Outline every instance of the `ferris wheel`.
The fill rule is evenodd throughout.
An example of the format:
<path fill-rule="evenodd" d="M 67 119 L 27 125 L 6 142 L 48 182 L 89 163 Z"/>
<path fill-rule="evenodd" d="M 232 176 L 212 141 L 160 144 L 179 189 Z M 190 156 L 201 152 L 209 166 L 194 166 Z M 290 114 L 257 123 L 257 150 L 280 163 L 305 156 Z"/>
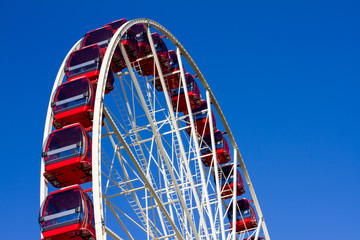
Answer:
<path fill-rule="evenodd" d="M 71 239 L 117 239 L 213 239 L 231 240 L 240 239 L 270 239 L 257 197 L 235 140 L 216 99 L 204 77 L 186 50 L 174 36 L 160 24 L 148 19 L 141 18 L 129 21 L 119 20 L 88 33 L 73 46 L 61 65 L 53 87 L 45 124 L 41 171 L 40 200 L 41 207 L 39 221 L 44 240 Z"/>

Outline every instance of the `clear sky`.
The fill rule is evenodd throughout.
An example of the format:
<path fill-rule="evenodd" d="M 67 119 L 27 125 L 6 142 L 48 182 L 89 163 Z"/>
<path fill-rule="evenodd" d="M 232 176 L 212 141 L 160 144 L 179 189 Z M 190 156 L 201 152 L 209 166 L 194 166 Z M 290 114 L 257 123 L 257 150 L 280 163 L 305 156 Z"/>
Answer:
<path fill-rule="evenodd" d="M 129 20 L 142 17 L 154 20 L 163 25 L 179 39 L 196 62 L 216 96 L 237 141 L 256 190 L 272 239 L 356 239 L 358 235 L 360 208 L 360 149 L 359 73 L 360 59 L 360 1 L 335 0 L 249 1 L 93 1 L 9 1 L 1 0 L 0 5 L 0 39 L 2 56 L 0 60 L 1 78 L 0 96 L 1 112 L 1 133 L 0 144 L 2 165 L 0 169 L 0 239 L 9 240 L 18 239 L 39 240 L 39 227 L 37 222 L 39 207 L 39 177 L 43 130 L 46 112 L 52 86 L 60 64 L 71 46 L 87 32 L 110 22 L 124 17 Z"/>

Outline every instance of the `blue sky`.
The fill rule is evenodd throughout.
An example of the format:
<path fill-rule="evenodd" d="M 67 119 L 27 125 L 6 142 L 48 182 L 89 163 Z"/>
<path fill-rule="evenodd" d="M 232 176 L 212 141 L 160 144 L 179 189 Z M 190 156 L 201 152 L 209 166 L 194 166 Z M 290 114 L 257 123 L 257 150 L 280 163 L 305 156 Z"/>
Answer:
<path fill-rule="evenodd" d="M 0 89 L 1 121 L 2 128 L 0 142 L 2 165 L 0 172 L 1 239 L 39 239 L 39 228 L 37 222 L 39 206 L 39 181 L 41 148 L 46 111 L 53 83 L 61 62 L 72 45 L 87 32 L 109 22 L 122 18 L 133 19 L 141 17 L 152 19 L 163 25 L 180 40 L 200 68 L 217 98 L 236 139 L 248 169 L 265 216 L 270 234 L 273 239 L 330 239 L 355 237 L 355 231 L 360 225 L 359 214 L 360 190 L 360 126 L 359 96 L 360 32 L 360 1 L 296 1 L 185 1 L 176 3 L 169 1 L 90 1 L 0 1 L 1 46 L 3 55 L 0 59 L 2 85 Z"/>

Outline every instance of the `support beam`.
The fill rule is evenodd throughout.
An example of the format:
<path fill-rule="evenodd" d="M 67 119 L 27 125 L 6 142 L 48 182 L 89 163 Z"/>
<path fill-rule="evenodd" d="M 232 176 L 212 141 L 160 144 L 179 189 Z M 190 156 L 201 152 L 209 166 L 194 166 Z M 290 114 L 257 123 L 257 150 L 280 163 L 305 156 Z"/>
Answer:
<path fill-rule="evenodd" d="M 159 206 L 169 223 L 172 227 L 176 235 L 179 240 L 183 239 L 177 227 L 171 218 L 161 200 L 156 193 L 154 188 L 153 188 L 151 183 L 147 178 L 141 167 L 138 163 L 131 150 L 127 145 L 126 141 L 123 138 L 118 129 L 116 125 L 112 120 L 111 116 L 110 115 L 106 109 L 104 109 L 104 112 L 105 116 L 109 122 L 110 125 L 113 129 L 118 139 L 124 147 L 132 162 L 136 168 L 138 170 L 139 174 L 145 183 L 145 185 L 154 198 L 156 202 Z"/>

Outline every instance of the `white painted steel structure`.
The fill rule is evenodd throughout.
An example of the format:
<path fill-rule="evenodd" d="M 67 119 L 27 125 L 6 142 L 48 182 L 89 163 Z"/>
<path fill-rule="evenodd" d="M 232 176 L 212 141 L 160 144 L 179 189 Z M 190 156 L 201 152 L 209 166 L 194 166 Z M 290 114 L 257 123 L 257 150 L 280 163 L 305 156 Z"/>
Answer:
<path fill-rule="evenodd" d="M 96 239 L 103 240 L 109 237 L 116 239 L 169 239 L 243 239 L 253 236 L 257 239 L 261 235 L 270 240 L 263 215 L 248 173 L 234 138 L 217 101 L 201 72 L 185 49 L 169 31 L 159 24 L 151 20 L 142 18 L 130 21 L 121 26 L 111 40 L 103 60 L 97 87 L 92 136 L 92 151 L 93 171 L 92 194 L 95 212 Z M 220 167 L 217 163 L 215 151 L 213 153 L 214 167 L 210 169 L 202 166 L 200 150 L 202 137 L 196 131 L 186 86 L 184 87 L 189 123 L 185 125 L 185 116 L 173 109 L 152 39 L 150 31 L 154 29 L 163 34 L 169 40 L 167 44 L 169 50 L 175 48 L 179 62 L 181 82 L 185 82 L 184 65 L 195 73 L 200 81 L 199 86 L 207 102 L 209 116 L 212 103 L 217 118 L 221 120 L 219 129 L 225 129 L 233 150 L 233 166 L 240 166 L 257 213 L 259 227 L 253 231 L 236 233 L 234 229 L 229 229 L 230 224 L 227 215 L 228 210 L 235 212 L 235 208 L 229 209 L 230 202 L 236 201 L 236 197 L 225 200 L 220 197 Z M 164 92 L 157 92 L 152 83 L 154 76 L 146 77 L 139 74 L 135 69 L 139 61 L 131 62 L 125 57 L 127 68 L 115 76 L 116 88 L 109 94 L 105 95 L 106 76 L 116 47 L 120 46 L 123 56 L 127 56 L 124 48 L 120 42 L 121 37 L 132 25 L 141 23 L 146 26 L 156 70 Z M 56 89 L 64 79 L 64 67 L 70 53 L 80 47 L 80 39 L 69 52 L 61 65 L 53 87 L 48 109 L 44 133 L 44 142 L 52 130 L 52 121 L 51 100 Z M 48 193 L 48 185 L 43 177 L 44 165 L 42 160 L 41 171 L 40 202 L 42 203 Z M 210 116 L 211 146 L 215 150 L 214 127 Z M 233 169 L 235 183 L 237 169 Z M 189 138 L 186 132 L 186 128 L 191 133 Z"/>

